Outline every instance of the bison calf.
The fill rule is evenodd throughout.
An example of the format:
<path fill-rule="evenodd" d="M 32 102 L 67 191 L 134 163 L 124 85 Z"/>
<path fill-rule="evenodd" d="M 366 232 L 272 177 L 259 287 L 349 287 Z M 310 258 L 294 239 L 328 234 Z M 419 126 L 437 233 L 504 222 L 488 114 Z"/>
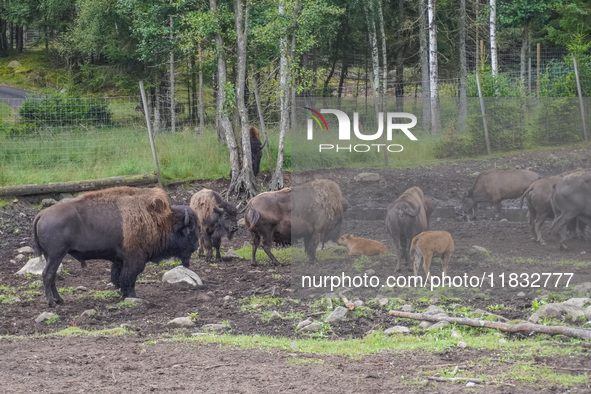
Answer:
<path fill-rule="evenodd" d="M 349 255 L 357 256 L 361 255 L 365 255 L 370 256 L 383 254 L 387 252 L 387 249 L 385 245 L 378 241 L 367 239 L 354 237 L 350 234 L 344 234 L 337 241 L 339 245 L 346 246 L 349 251 Z"/>
<path fill-rule="evenodd" d="M 221 261 L 221 256 L 220 251 L 221 241 L 224 236 L 231 240 L 234 233 L 238 230 L 237 221 L 237 210 L 234 205 L 226 201 L 216 192 L 209 189 L 203 189 L 193 195 L 190 201 L 190 205 L 196 214 L 198 219 L 199 233 L 199 256 L 203 256 L 204 248 L 207 252 L 206 261 L 211 261 L 213 254 L 213 247 L 216 251 L 216 260 Z"/>
<path fill-rule="evenodd" d="M 88 259 L 102 259 L 112 261 L 111 282 L 120 290 L 123 297 L 135 297 L 135 286 L 136 278 L 143 270 L 148 261 L 156 262 L 169 257 L 179 257 L 184 266 L 188 266 L 191 255 L 196 250 L 198 233 L 196 216 L 188 206 L 170 206 L 165 192 L 160 188 L 146 189 L 126 187 L 119 187 L 87 193 L 71 201 L 54 205 L 40 212 L 33 221 L 34 245 L 37 254 L 42 254 L 47 261 L 43 273 L 43 282 L 47 301 L 50 307 L 63 303 L 55 284 L 57 270 L 64 256 L 68 253 L 83 264 Z"/>
<path fill-rule="evenodd" d="M 442 266 L 443 276 L 447 275 L 448 270 L 449 260 L 454 250 L 454 243 L 450 233 L 443 231 L 425 231 L 414 237 L 411 244 L 411 253 L 414 254 L 414 261 L 413 268 L 415 276 L 418 276 L 419 267 L 422 261 L 423 269 L 427 279 L 431 280 L 430 270 L 431 262 L 433 257 L 440 257 L 442 261 Z"/>

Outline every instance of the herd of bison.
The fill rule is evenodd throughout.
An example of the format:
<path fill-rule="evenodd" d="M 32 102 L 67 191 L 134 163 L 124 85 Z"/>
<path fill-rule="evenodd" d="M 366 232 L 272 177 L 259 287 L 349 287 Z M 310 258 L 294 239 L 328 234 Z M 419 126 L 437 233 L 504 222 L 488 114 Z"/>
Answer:
<path fill-rule="evenodd" d="M 357 180 L 360 170 L 338 169 L 292 174 L 287 180 L 291 186 L 279 191 L 261 193 L 242 206 L 223 197 L 228 180 L 204 181 L 169 185 L 166 189 L 122 187 L 89 192 L 40 210 L 38 203 L 42 197 L 20 198 L 0 210 L 0 229 L 3 239 L 0 252 L 2 286 L 22 287 L 36 279 L 13 275 L 24 264 L 14 260 L 17 248 L 28 244 L 47 259 L 40 294 L 26 301 L 0 304 L 6 318 L 0 325 L 0 335 L 52 330 L 32 322 L 48 305 L 68 317 L 60 320 L 55 327 L 77 324 L 92 327 L 130 320 L 143 327 L 159 313 L 167 314 L 159 319 L 161 329 L 167 319 L 198 312 L 202 323 L 217 323 L 228 320 L 234 332 L 294 335 L 294 321 L 263 319 L 248 314 L 240 300 L 259 295 L 270 295 L 289 298 L 293 291 L 291 262 L 274 256 L 284 246 L 302 247 L 308 265 L 319 267 L 325 273 L 339 274 L 342 268 L 407 275 L 441 272 L 440 265 L 430 267 L 432 258 L 442 257 L 444 274 L 457 275 L 487 272 L 574 272 L 576 284 L 589 280 L 585 225 L 591 218 L 591 171 L 585 170 L 591 153 L 586 149 L 531 153 L 507 158 L 444 164 L 422 168 L 364 170 L 380 175 L 370 181 Z M 557 289 L 511 288 L 465 293 L 465 301 L 480 306 L 505 303 L 509 318 L 522 317 L 536 295 Z M 156 276 L 165 269 L 154 263 L 173 257 L 202 276 L 204 287 L 162 284 Z M 334 334 L 358 336 L 373 328 L 386 326 L 391 318 L 372 316 L 361 320 L 353 327 L 339 327 Z M 69 289 L 63 299 L 59 293 L 71 288 L 119 289 L 119 300 L 88 300 Z M 140 297 L 147 304 L 115 313 L 109 304 L 127 297 Z M 306 313 L 304 305 L 282 303 L 275 308 L 279 314 Z M 251 258 L 223 257 L 228 249 L 237 249 L 252 246 Z M 102 311 L 94 320 L 78 318 L 81 312 L 90 308 Z M 257 261 L 256 248 L 262 247 L 270 262 Z M 386 297 L 405 295 L 391 290 L 381 294 Z M 58 268 L 63 260 L 68 273 L 59 275 Z M 336 251 L 331 256 L 323 254 L 327 249 Z M 525 292 L 525 298 L 515 298 L 518 292 Z M 23 314 L 32 319 L 26 324 Z"/>

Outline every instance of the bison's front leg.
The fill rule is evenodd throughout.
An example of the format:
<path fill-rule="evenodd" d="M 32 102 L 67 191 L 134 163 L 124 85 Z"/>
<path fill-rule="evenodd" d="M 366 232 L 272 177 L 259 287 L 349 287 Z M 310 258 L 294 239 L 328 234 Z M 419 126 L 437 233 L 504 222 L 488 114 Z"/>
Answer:
<path fill-rule="evenodd" d="M 119 281 L 121 292 L 123 298 L 131 297 L 136 298 L 135 288 L 135 284 L 138 276 L 143 270 L 146 264 L 136 261 L 125 261 L 121 270 Z"/>
<path fill-rule="evenodd" d="M 216 238 L 212 239 L 212 245 L 216 252 L 216 261 L 220 262 L 221 261 L 222 261 L 220 250 L 221 244 L 221 238 L 219 237 L 214 237 Z M 211 254 L 213 255 L 213 250 Z"/>

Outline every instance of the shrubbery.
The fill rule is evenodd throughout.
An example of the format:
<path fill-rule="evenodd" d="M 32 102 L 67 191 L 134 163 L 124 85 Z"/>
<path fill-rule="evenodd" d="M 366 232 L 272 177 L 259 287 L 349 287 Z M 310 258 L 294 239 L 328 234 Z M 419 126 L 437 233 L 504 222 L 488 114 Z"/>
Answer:
<path fill-rule="evenodd" d="M 90 98 L 86 99 L 74 98 L 33 98 L 25 100 L 19 109 L 19 114 L 20 120 L 11 130 L 11 134 L 23 134 L 32 132 L 35 128 L 50 127 L 59 127 L 85 125 L 99 125 L 103 126 L 111 124 L 112 114 L 105 99 L 101 98 Z"/>

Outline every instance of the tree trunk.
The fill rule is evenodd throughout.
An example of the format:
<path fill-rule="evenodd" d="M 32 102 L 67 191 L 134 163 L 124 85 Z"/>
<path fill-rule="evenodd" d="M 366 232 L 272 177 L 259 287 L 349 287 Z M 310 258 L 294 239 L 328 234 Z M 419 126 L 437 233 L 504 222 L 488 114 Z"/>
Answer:
<path fill-rule="evenodd" d="M 439 103 L 438 81 L 437 38 L 436 9 L 436 0 L 428 0 L 428 14 L 429 36 L 429 69 L 430 93 L 431 115 L 432 126 L 431 130 L 432 134 L 438 134 L 441 130 L 440 110 Z"/>
<path fill-rule="evenodd" d="M 201 132 L 203 133 L 204 129 L 205 112 L 205 108 L 203 88 L 203 59 L 201 45 L 201 41 L 199 41 L 198 46 L 199 75 L 199 95 L 198 93 L 199 101 L 199 127 Z"/>
<path fill-rule="evenodd" d="M 379 81 L 380 72 L 379 57 L 379 52 L 376 34 L 375 22 L 373 17 L 374 15 L 373 0 L 369 0 L 364 8 L 368 27 L 369 46 L 370 46 L 372 60 L 373 74 L 373 85 L 372 89 L 374 93 L 374 100 L 377 100 L 378 104 L 380 101 L 380 91 L 381 89 Z"/>
<path fill-rule="evenodd" d="M 265 145 L 265 148 L 270 171 L 272 173 L 274 170 L 273 165 L 273 161 L 270 149 L 270 144 L 267 133 L 266 128 L 262 107 L 260 102 L 260 98 L 258 92 L 258 73 L 253 70 L 252 75 L 253 93 L 254 93 L 257 110 L 259 117 L 261 131 L 263 134 L 264 140 L 263 145 Z"/>
<path fill-rule="evenodd" d="M 242 166 L 237 177 L 233 176 L 228 191 L 228 195 L 238 195 L 243 189 L 245 192 L 245 198 L 249 199 L 253 197 L 257 194 L 256 190 L 252 164 L 252 158 L 249 131 L 248 112 L 246 107 L 244 89 L 246 85 L 246 60 L 247 58 L 246 49 L 248 26 L 248 17 L 249 9 L 248 5 L 244 6 L 241 0 L 234 0 L 234 9 L 236 33 L 237 72 L 236 89 L 236 99 L 240 122 L 242 149 Z"/>
<path fill-rule="evenodd" d="M 328 86 L 333 76 L 336 67 L 337 59 L 336 54 L 333 60 L 332 65 L 328 75 L 324 83 L 323 92 L 323 97 L 329 97 Z"/>
<path fill-rule="evenodd" d="M 524 24 L 522 34 L 522 43 L 520 53 L 520 77 L 522 94 L 525 94 L 525 89 L 527 78 L 527 51 L 529 46 L 529 42 L 528 38 L 529 34 L 529 23 L 526 21 Z"/>
<path fill-rule="evenodd" d="M 459 127 L 461 131 L 464 131 L 466 126 L 467 108 L 467 83 L 466 85 L 467 76 L 466 41 L 466 0 L 460 0 L 459 38 L 459 55 L 460 59 L 459 82 L 459 106 L 458 110 L 459 120 Z"/>
<path fill-rule="evenodd" d="M 268 190 L 277 190 L 284 187 L 283 166 L 285 140 L 289 124 L 289 98 L 290 98 L 288 82 L 289 78 L 288 59 L 288 54 L 289 50 L 286 36 L 282 37 L 279 44 L 280 48 L 279 86 L 280 94 L 280 110 L 279 139 L 277 163 L 274 174 L 268 186 Z M 280 0 L 278 9 L 279 15 L 285 15 L 284 1 Z"/>
<path fill-rule="evenodd" d="M 422 101 L 423 127 L 424 131 L 431 131 L 431 115 L 430 94 L 429 71 L 429 57 L 427 37 L 428 33 L 427 16 L 427 0 L 419 0 L 419 9 L 420 13 L 419 18 L 419 41 L 420 51 L 419 49 L 421 72 L 421 95 Z"/>
<path fill-rule="evenodd" d="M 169 66 L 170 76 L 170 88 L 169 92 L 170 98 L 170 103 L 171 125 L 171 133 L 175 135 L 176 124 L 175 101 L 175 89 L 174 66 L 174 53 L 171 48 L 170 53 L 170 62 Z M 172 49 L 173 42 L 173 17 L 174 16 L 170 15 L 170 30 L 171 28 L 170 37 L 170 44 Z"/>
<path fill-rule="evenodd" d="M 383 13 L 382 9 L 381 0 L 376 0 L 377 6 L 378 18 L 378 22 L 381 36 L 382 58 L 383 67 L 382 72 L 382 83 L 381 92 L 380 96 L 382 100 L 382 111 L 385 112 L 385 103 L 384 101 L 387 94 L 387 80 L 388 72 L 387 51 L 385 30 L 384 23 Z M 404 14 L 404 0 L 399 0 L 399 7 L 402 7 L 402 14 Z M 404 55 L 399 53 L 398 57 L 402 56 L 402 60 Z M 401 26 L 400 30 L 404 29 Z M 397 103 L 398 106 L 398 100 Z"/>
<path fill-rule="evenodd" d="M 225 107 L 225 92 L 227 76 L 225 56 L 224 55 L 223 41 L 219 30 L 217 30 L 215 37 L 215 42 L 217 55 L 218 77 L 218 91 L 216 103 L 217 111 L 217 116 L 219 120 L 220 129 L 224 134 L 229 152 L 231 168 L 231 184 L 236 182 L 236 178 L 239 174 L 240 170 L 238 151 L 233 132 L 232 126 Z M 216 0 L 209 0 L 211 11 L 215 14 L 217 11 L 217 5 Z"/>
<path fill-rule="evenodd" d="M 396 106 L 396 112 L 404 112 L 404 74 L 403 76 L 404 68 L 404 23 L 405 15 L 404 0 L 398 0 L 398 20 L 397 43 L 396 66 L 396 74 L 395 76 L 396 80 L 395 84 Z"/>
<path fill-rule="evenodd" d="M 490 33 L 490 39 L 491 61 L 491 73 L 493 78 L 493 82 L 495 86 L 495 95 L 498 95 L 497 77 L 498 71 L 497 49 L 496 34 L 496 0 L 489 0 L 490 10 L 490 17 L 489 21 Z"/>

